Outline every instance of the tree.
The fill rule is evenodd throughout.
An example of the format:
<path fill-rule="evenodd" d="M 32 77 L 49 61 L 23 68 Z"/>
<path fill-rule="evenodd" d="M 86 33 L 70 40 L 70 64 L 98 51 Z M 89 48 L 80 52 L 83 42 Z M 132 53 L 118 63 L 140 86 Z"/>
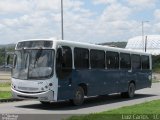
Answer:
<path fill-rule="evenodd" d="M 5 63 L 5 51 L 6 53 L 5 48 L 1 48 L 0 51 L 0 65 L 4 65 Z"/>

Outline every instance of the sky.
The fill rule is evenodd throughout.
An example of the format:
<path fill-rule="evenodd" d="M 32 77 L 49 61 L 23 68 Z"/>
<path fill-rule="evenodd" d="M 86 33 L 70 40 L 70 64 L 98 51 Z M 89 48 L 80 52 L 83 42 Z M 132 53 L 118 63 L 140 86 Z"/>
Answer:
<path fill-rule="evenodd" d="M 130 38 L 142 35 L 142 21 L 144 21 L 144 34 L 147 35 L 160 34 L 160 0 L 63 0 L 64 14 L 64 39 L 67 40 L 83 42 L 92 43 L 99 43 L 121 41 L 126 41 Z M 26 39 L 31 39 L 54 38 L 61 39 L 61 0 L 0 0 L 0 44 L 8 44 L 15 43 L 18 41 Z"/>

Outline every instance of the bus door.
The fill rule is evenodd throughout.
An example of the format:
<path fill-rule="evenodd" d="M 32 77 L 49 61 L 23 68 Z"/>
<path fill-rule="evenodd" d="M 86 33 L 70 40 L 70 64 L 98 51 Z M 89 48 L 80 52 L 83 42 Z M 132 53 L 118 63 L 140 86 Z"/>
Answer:
<path fill-rule="evenodd" d="M 58 79 L 58 99 L 60 100 L 69 99 L 73 97 L 73 93 L 72 74 L 71 75 L 72 71 L 72 51 L 70 47 L 64 46 L 62 46 L 57 49 L 56 60 L 56 72 Z"/>

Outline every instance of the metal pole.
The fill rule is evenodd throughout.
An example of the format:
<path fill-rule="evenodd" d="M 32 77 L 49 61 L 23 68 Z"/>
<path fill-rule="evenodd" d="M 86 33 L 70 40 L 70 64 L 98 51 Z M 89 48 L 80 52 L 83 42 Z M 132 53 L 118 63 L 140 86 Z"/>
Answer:
<path fill-rule="evenodd" d="M 63 0 L 61 0 L 61 38 L 63 41 L 64 37 L 64 33 L 63 28 L 64 30 L 63 25 Z"/>
<path fill-rule="evenodd" d="M 142 45 L 143 43 L 142 48 L 142 52 L 144 50 L 145 52 L 145 46 L 144 33 L 144 23 L 146 22 L 150 22 L 148 21 L 142 21 Z"/>
<path fill-rule="evenodd" d="M 142 48 L 142 52 L 144 48 L 144 21 L 142 21 L 142 44 L 143 42 Z"/>
<path fill-rule="evenodd" d="M 146 35 L 145 42 L 145 53 L 147 49 L 147 37 Z"/>

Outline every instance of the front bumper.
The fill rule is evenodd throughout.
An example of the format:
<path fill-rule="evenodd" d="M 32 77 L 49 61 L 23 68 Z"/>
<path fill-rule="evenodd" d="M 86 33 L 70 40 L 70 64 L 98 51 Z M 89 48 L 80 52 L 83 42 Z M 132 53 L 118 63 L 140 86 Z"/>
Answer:
<path fill-rule="evenodd" d="M 55 101 L 54 98 L 54 91 L 47 91 L 39 93 L 26 93 L 18 91 L 12 88 L 11 89 L 12 93 L 12 97 L 18 99 L 35 99 L 41 101 L 49 101 L 47 102 Z"/>

